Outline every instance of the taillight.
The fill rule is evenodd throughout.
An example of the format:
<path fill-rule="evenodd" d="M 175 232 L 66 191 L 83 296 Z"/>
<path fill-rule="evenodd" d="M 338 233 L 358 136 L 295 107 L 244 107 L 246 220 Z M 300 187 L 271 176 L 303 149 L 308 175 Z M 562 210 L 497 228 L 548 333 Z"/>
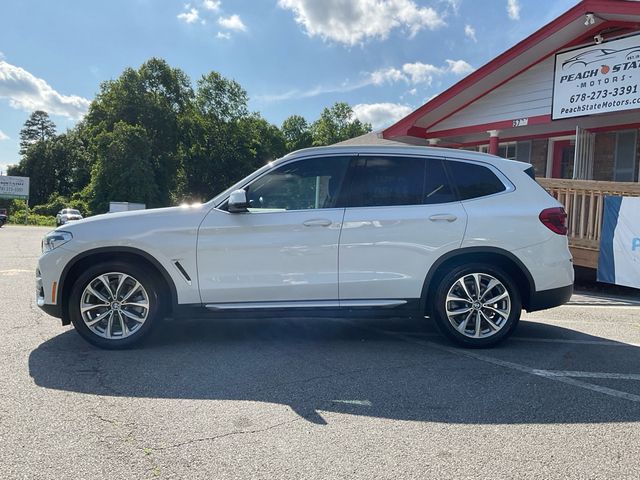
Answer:
<path fill-rule="evenodd" d="M 555 207 L 553 208 L 549 208 L 542 211 L 539 216 L 540 221 L 548 228 L 555 233 L 561 235 L 567 235 L 567 214 L 563 207 Z"/>

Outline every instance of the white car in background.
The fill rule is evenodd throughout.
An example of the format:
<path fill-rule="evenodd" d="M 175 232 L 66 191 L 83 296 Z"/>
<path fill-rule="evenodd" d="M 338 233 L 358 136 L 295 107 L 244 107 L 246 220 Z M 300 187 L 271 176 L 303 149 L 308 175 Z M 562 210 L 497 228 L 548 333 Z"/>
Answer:
<path fill-rule="evenodd" d="M 127 348 L 144 338 L 163 316 L 252 315 L 261 312 L 319 315 L 323 311 L 347 315 L 357 311 L 388 316 L 411 315 L 431 317 L 448 338 L 466 347 L 488 347 L 505 339 L 514 331 L 523 309 L 534 311 L 561 305 L 570 298 L 573 288 L 573 266 L 566 235 L 566 215 L 561 205 L 535 182 L 531 165 L 468 151 L 421 147 L 334 147 L 297 151 L 263 167 L 205 204 L 101 215 L 61 227 L 45 236 L 37 271 L 37 303 L 45 311 L 73 325 L 86 340 L 102 348 Z"/>
<path fill-rule="evenodd" d="M 69 222 L 83 219 L 83 217 L 79 211 L 75 209 L 67 209 L 69 208 L 60 210 L 56 216 L 56 225 L 59 226 L 64 225 Z"/>

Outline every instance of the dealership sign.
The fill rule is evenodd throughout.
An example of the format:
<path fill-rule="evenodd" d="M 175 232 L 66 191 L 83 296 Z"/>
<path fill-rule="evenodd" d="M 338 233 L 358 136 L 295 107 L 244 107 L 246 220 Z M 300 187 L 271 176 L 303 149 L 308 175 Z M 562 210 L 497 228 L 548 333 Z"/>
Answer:
<path fill-rule="evenodd" d="M 553 120 L 640 108 L 640 36 L 636 35 L 614 41 L 557 54 L 555 60 L 552 113 Z"/>
<path fill-rule="evenodd" d="M 0 198 L 29 198 L 29 177 L 5 176 L 0 176 Z"/>

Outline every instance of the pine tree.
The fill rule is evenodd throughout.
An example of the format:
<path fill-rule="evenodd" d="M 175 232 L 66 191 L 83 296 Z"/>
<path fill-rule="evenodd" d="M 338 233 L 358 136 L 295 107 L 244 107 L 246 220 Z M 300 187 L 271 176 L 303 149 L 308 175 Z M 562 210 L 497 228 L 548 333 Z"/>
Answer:
<path fill-rule="evenodd" d="M 39 110 L 33 112 L 20 132 L 20 154 L 24 156 L 27 150 L 32 144 L 45 140 L 53 138 L 56 134 L 56 125 L 50 118 L 47 112 Z"/>

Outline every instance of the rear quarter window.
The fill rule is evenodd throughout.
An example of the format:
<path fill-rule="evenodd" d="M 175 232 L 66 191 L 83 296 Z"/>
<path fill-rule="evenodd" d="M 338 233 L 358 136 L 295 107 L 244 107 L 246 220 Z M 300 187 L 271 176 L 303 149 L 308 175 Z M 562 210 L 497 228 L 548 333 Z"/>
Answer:
<path fill-rule="evenodd" d="M 458 194 L 460 200 L 467 200 L 491 195 L 505 191 L 506 187 L 493 171 L 484 166 L 460 161 L 446 161 L 453 182 L 456 187 Z"/>

